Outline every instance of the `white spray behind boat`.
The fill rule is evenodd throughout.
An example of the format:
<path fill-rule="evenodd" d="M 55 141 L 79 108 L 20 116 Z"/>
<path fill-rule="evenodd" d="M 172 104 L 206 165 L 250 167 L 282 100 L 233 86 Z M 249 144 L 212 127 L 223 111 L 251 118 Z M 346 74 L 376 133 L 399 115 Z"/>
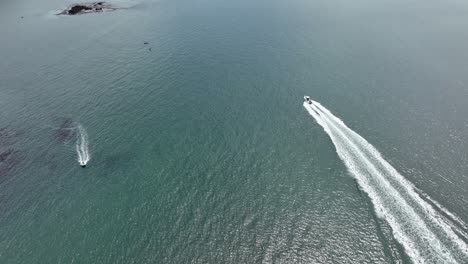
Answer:
<path fill-rule="evenodd" d="M 78 130 L 77 137 L 76 146 L 76 150 L 78 157 L 78 163 L 79 161 L 81 167 L 85 167 L 89 161 L 90 160 L 90 156 L 88 146 L 88 136 L 85 129 L 80 125 L 78 125 L 77 130 Z"/>
<path fill-rule="evenodd" d="M 326 108 L 309 97 L 304 97 L 304 107 L 308 112 L 326 132 L 335 146 L 338 157 L 343 161 L 351 175 L 355 178 L 360 187 L 368 196 L 373 204 L 376 215 L 388 223 L 396 240 L 401 244 L 414 263 L 465 263 L 468 258 L 468 246 L 463 239 L 467 237 L 464 223 L 460 225 L 461 220 L 437 203 L 436 209 L 422 197 L 416 187 L 402 175 L 388 162 L 381 155 L 378 150 L 357 133 L 346 126 L 344 122 L 334 115 Z M 447 218 L 437 210 L 437 208 L 446 214 Z"/>

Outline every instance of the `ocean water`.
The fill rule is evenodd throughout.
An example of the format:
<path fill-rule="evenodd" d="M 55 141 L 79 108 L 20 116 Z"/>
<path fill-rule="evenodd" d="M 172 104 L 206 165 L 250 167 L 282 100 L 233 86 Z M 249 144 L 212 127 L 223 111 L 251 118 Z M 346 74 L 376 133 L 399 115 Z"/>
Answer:
<path fill-rule="evenodd" d="M 45 1 L 7 0 L 0 2 L 0 263 L 467 263 L 468 218 L 468 3 L 459 0 L 437 1 L 252 0 L 166 0 L 114 1 L 122 10 L 70 17 L 54 15 L 73 1 Z M 302 104 L 304 94 L 312 96 L 315 105 Z"/>

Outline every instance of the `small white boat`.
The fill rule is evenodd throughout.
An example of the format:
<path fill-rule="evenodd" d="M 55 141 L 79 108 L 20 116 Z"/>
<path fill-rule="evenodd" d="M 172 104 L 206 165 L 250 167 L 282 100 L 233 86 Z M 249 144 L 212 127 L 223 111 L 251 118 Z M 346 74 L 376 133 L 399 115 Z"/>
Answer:
<path fill-rule="evenodd" d="M 312 104 L 312 101 L 310 97 L 308 96 L 304 96 L 304 101 L 310 103 L 308 104 Z"/>

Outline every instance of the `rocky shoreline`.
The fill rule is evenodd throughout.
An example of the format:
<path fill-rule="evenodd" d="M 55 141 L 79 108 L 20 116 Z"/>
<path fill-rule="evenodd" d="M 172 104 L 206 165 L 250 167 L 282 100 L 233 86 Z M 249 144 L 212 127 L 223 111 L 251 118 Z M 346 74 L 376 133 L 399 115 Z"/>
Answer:
<path fill-rule="evenodd" d="M 107 11 L 112 11 L 117 9 L 117 8 L 105 2 L 95 2 L 91 3 L 88 3 L 74 4 L 70 6 L 66 9 L 59 13 L 57 14 L 60 15 L 76 15 L 92 13 L 97 13 Z"/>

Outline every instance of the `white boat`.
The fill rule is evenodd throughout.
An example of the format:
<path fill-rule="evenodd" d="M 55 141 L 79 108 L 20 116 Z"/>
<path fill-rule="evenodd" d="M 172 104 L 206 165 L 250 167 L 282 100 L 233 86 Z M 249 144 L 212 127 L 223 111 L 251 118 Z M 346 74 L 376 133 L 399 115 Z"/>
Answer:
<path fill-rule="evenodd" d="M 310 103 L 308 104 L 312 104 L 312 101 L 310 97 L 308 96 L 304 96 L 304 101 Z"/>

